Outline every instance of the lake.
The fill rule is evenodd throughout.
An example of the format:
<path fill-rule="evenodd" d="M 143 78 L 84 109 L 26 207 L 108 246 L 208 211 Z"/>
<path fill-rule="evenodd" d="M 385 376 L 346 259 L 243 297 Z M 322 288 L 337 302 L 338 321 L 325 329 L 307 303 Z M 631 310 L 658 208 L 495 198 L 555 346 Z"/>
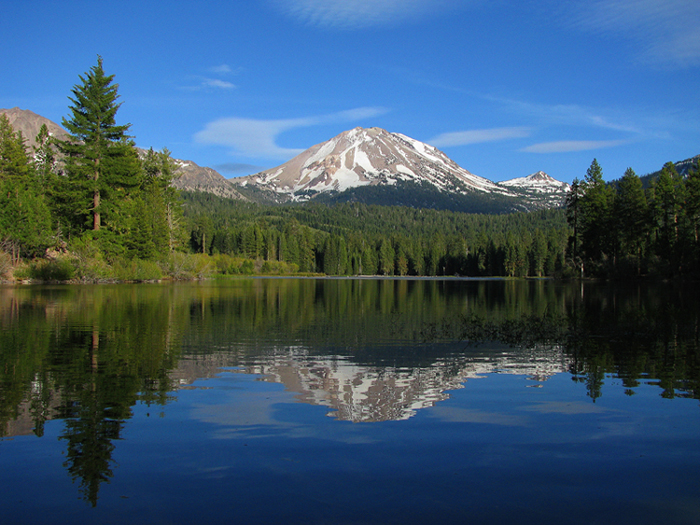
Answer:
<path fill-rule="evenodd" d="M 618 285 L 540 280 L 250 278 L 186 283 L 0 287 L 0 521 L 4 524 L 60 523 L 91 524 L 279 523 L 283 524 L 544 523 L 591 524 L 700 523 L 700 297 L 696 285 L 670 283 Z"/>

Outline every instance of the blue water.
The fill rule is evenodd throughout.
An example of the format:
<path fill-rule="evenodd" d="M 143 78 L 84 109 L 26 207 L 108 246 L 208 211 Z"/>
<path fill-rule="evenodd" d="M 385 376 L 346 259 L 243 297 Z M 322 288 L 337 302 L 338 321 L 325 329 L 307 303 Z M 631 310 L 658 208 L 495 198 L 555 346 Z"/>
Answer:
<path fill-rule="evenodd" d="M 463 342 L 444 345 L 420 341 L 407 348 L 403 331 L 392 351 L 383 342 L 381 364 L 365 362 L 373 350 L 364 346 L 360 359 L 347 344 L 343 354 L 322 350 L 314 338 L 293 337 L 295 344 L 280 345 L 278 329 L 269 338 L 222 336 L 195 351 L 189 331 L 204 332 L 193 325 L 179 331 L 185 349 L 168 373 L 181 378 L 171 384 L 166 403 L 140 400 L 130 404 L 128 417 L 120 417 L 118 437 L 110 440 L 109 473 L 104 473 L 93 501 L 69 471 L 66 432 L 70 417 L 47 419 L 41 438 L 27 430 L 0 439 L 0 522 L 4 524 L 56 523 L 163 524 L 208 523 L 362 524 L 463 523 L 700 523 L 700 408 L 698 399 L 681 391 L 670 399 L 656 377 L 641 373 L 635 386 L 626 385 L 617 373 L 602 373 L 598 394 L 592 397 L 589 383 L 570 371 L 572 356 L 557 346 L 515 349 L 497 342 L 466 346 Z M 409 366 L 394 356 L 412 353 Z M 431 357 L 416 365 L 416 351 Z M 533 367 L 532 351 L 538 351 L 539 367 Z M 100 341 L 102 356 L 107 342 Z"/>

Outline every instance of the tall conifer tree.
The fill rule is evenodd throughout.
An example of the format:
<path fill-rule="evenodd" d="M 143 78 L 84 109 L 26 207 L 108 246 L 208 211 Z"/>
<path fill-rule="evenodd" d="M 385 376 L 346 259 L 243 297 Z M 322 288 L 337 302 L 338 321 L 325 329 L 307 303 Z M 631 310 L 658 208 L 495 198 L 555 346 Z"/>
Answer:
<path fill-rule="evenodd" d="M 571 245 L 571 255 L 575 266 L 580 268 L 580 263 L 579 259 L 581 254 L 579 253 L 581 230 L 582 217 L 581 206 L 581 202 L 583 195 L 583 187 L 578 178 L 574 178 L 569 192 L 566 198 L 566 213 L 567 221 L 572 228 L 572 234 L 570 239 Z"/>
<path fill-rule="evenodd" d="M 654 182 L 652 188 L 652 204 L 659 235 L 657 249 L 661 257 L 668 257 L 671 264 L 670 271 L 675 272 L 680 270 L 682 253 L 684 249 L 681 236 L 685 217 L 685 195 L 686 189 L 683 180 L 672 162 L 667 162 Z"/>
<path fill-rule="evenodd" d="M 587 172 L 583 185 L 583 196 L 580 203 L 582 215 L 582 248 L 586 255 L 593 260 L 598 260 L 605 255 L 615 255 L 609 252 L 613 249 L 611 238 L 611 216 L 614 197 L 612 189 L 604 182 L 601 167 L 594 158 Z"/>
<path fill-rule="evenodd" d="M 618 240 L 623 256 L 633 256 L 637 264 L 637 274 L 641 271 L 640 265 L 643 246 L 648 237 L 650 228 L 649 219 L 649 213 L 646 198 L 641 180 L 636 174 L 632 168 L 628 168 L 618 183 L 614 209 L 614 213 L 616 220 L 616 228 L 618 232 Z"/>
<path fill-rule="evenodd" d="M 103 216 L 118 208 L 125 192 L 137 185 L 140 171 L 138 157 L 133 153 L 134 145 L 126 134 L 131 124 L 117 125 L 116 114 L 121 105 L 118 101 L 118 84 L 112 84 L 114 75 L 105 75 L 102 65 L 102 58 L 98 56 L 98 61 L 85 76 L 80 76 L 81 83 L 75 86 L 69 99 L 72 103 L 70 119 L 63 118 L 62 123 L 71 135 L 70 139 L 59 144 L 66 157 L 65 171 L 70 183 L 65 189 L 69 194 L 66 199 L 74 204 L 78 220 L 82 219 L 83 224 L 76 224 L 78 230 L 82 231 L 87 223 L 95 232 L 101 229 L 103 222 Z"/>

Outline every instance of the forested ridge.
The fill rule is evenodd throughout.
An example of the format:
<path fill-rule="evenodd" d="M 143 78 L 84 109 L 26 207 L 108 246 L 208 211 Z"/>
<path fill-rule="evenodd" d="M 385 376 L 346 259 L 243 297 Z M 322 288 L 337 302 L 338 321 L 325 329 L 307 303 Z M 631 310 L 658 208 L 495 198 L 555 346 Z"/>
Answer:
<path fill-rule="evenodd" d="M 58 141 L 43 126 L 30 148 L 25 137 L 13 130 L 6 116 L 0 116 L 0 274 L 20 279 L 75 280 L 190 278 L 215 274 L 277 274 L 318 273 L 327 275 L 569 277 L 697 276 L 700 269 L 700 160 L 683 176 L 668 162 L 648 186 L 629 168 L 619 181 L 604 183 L 601 168 L 595 159 L 582 181 L 574 180 L 564 208 L 496 215 L 407 206 L 386 206 L 364 201 L 269 205 L 222 198 L 208 193 L 180 192 L 171 185 L 177 169 L 168 151 L 138 150 L 126 124 L 118 124 L 118 85 L 104 72 L 100 58 L 71 91 L 68 117 L 62 123 L 70 138 Z"/>
<path fill-rule="evenodd" d="M 283 261 L 294 265 L 300 272 L 320 272 L 332 275 L 406 275 L 537 276 L 552 275 L 563 270 L 565 263 L 565 250 L 569 232 L 563 209 L 503 215 L 470 214 L 438 210 L 353 203 L 330 205 L 311 203 L 302 205 L 266 206 L 229 200 L 202 193 L 184 193 L 186 216 L 193 226 L 191 240 L 193 250 L 214 255 L 223 254 L 260 261 Z"/>
<path fill-rule="evenodd" d="M 594 159 L 583 180 L 574 179 L 567 200 L 567 220 L 572 229 L 567 253 L 572 265 L 581 276 L 610 277 L 635 277 L 648 276 L 697 278 L 700 274 L 700 157 L 696 157 L 693 164 L 684 161 L 686 176 L 681 176 L 673 162 L 666 163 L 658 174 L 649 181 L 647 188 L 631 168 L 627 169 L 622 178 L 611 183 L 604 182 L 601 165 Z"/>

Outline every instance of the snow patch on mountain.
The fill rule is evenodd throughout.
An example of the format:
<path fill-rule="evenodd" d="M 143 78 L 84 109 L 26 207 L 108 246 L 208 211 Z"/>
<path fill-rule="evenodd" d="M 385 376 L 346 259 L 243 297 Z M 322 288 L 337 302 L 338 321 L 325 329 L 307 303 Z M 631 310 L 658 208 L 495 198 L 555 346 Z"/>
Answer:
<path fill-rule="evenodd" d="M 528 207 L 531 209 L 538 208 L 549 208 L 563 206 L 567 195 L 570 190 L 570 185 L 564 182 L 558 181 L 542 171 L 539 171 L 530 175 L 501 182 L 499 184 L 519 193 L 523 200 L 530 203 Z"/>
<path fill-rule="evenodd" d="M 292 200 L 301 201 L 307 200 L 315 194 L 327 192 L 340 192 L 356 187 L 372 185 L 394 185 L 399 181 L 406 181 L 430 184 L 441 191 L 465 194 L 477 191 L 507 195 L 511 194 L 509 189 L 473 174 L 458 165 L 438 149 L 399 133 L 392 133 L 379 128 L 358 128 L 342 133 L 326 142 L 314 146 L 279 167 L 240 179 L 237 183 L 243 185 L 252 185 L 284 195 Z"/>
<path fill-rule="evenodd" d="M 545 193 L 567 193 L 570 188 L 569 184 L 558 181 L 541 170 L 525 177 L 516 178 L 506 181 L 500 182 L 500 185 L 530 191 Z"/>

